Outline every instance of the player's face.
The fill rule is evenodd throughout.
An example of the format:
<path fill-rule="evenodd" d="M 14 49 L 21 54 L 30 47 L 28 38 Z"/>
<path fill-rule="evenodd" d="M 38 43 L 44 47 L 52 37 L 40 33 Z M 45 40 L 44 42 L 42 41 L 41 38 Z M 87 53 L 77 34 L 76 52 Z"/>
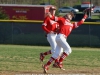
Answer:
<path fill-rule="evenodd" d="M 72 20 L 72 16 L 71 15 L 67 15 L 67 18 L 70 20 Z"/>
<path fill-rule="evenodd" d="M 52 10 L 50 11 L 52 15 L 55 15 L 56 10 Z"/>

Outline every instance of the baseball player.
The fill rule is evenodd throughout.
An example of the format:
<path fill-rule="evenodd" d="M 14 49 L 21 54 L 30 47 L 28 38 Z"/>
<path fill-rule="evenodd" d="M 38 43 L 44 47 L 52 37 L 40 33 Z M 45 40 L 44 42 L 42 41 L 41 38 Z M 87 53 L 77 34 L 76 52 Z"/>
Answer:
<path fill-rule="evenodd" d="M 49 43 L 51 47 L 51 50 L 48 51 L 43 53 L 40 53 L 40 61 L 43 62 L 43 60 L 46 55 L 53 54 L 55 51 L 55 49 L 57 45 L 55 39 L 57 35 L 58 26 L 59 26 L 57 22 L 54 21 L 56 8 L 52 6 L 52 7 L 49 8 L 49 13 L 48 14 L 44 20 L 43 25 L 42 23 L 42 28 L 46 34 L 47 40 Z M 59 59 L 57 59 L 56 58 L 55 63 L 58 62 Z M 55 67 L 55 64 L 52 65 Z M 49 15 L 49 16 L 48 17 L 48 15 Z M 62 50 L 61 49 L 61 51 L 62 51 Z"/>
<path fill-rule="evenodd" d="M 70 46 L 66 40 L 69 35 L 73 29 L 77 28 L 78 27 L 82 24 L 83 24 L 86 18 L 87 18 L 87 14 L 85 14 L 81 21 L 72 23 L 70 22 L 74 16 L 74 14 L 73 13 L 69 13 L 64 16 L 62 17 L 57 17 L 54 19 L 58 22 L 59 22 L 60 29 L 58 34 L 56 38 L 56 41 L 57 45 L 55 49 L 55 52 L 50 59 L 44 66 L 43 64 L 44 73 L 47 73 L 48 70 L 50 65 L 53 61 L 57 59 L 61 51 L 61 49 L 62 47 L 64 51 L 59 60 L 59 63 L 58 61 L 56 65 L 59 67 L 59 68 L 65 70 L 61 67 L 63 67 L 62 61 L 63 63 L 63 61 L 72 51 Z"/>

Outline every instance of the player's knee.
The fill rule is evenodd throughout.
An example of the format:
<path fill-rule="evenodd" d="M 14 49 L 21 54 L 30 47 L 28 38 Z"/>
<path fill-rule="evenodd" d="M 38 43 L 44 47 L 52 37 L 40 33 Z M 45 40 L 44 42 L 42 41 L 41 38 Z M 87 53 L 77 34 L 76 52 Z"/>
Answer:
<path fill-rule="evenodd" d="M 69 54 L 73 53 L 72 52 L 71 47 L 69 50 Z"/>
<path fill-rule="evenodd" d="M 61 55 L 58 53 L 53 53 L 52 57 L 56 59 Z"/>
<path fill-rule="evenodd" d="M 63 48 L 62 48 L 60 53 L 59 56 L 61 56 L 63 52 Z"/>
<path fill-rule="evenodd" d="M 71 48 L 69 48 L 65 50 L 65 52 L 67 55 L 71 54 L 72 51 Z"/>

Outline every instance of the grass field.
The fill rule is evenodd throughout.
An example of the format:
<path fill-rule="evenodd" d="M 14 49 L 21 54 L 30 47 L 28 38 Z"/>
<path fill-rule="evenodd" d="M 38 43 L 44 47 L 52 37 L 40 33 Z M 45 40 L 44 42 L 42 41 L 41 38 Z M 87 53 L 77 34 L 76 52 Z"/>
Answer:
<path fill-rule="evenodd" d="M 15 45 L 0 45 L 0 75 L 36 75 L 43 74 L 43 70 L 40 63 L 39 58 L 39 54 L 40 52 L 44 52 L 50 49 L 50 47 L 44 46 L 31 46 Z M 72 47 L 72 51 L 73 50 L 71 54 L 64 60 L 64 68 L 67 70 L 63 71 L 57 68 L 52 68 L 52 64 L 48 72 L 50 75 L 51 73 L 54 74 L 67 74 L 65 75 L 70 74 L 87 74 L 87 75 L 89 74 L 100 75 L 100 48 L 78 48 Z M 50 55 L 49 55 L 45 58 L 44 63 L 46 63 L 50 57 Z"/>

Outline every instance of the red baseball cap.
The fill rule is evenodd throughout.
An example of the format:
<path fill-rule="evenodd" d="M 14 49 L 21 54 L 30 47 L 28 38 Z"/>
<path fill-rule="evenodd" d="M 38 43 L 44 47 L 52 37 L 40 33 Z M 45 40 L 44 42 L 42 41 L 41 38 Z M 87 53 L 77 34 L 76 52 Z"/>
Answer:
<path fill-rule="evenodd" d="M 56 10 L 56 7 L 52 6 L 49 8 L 49 12 L 51 10 Z"/>

